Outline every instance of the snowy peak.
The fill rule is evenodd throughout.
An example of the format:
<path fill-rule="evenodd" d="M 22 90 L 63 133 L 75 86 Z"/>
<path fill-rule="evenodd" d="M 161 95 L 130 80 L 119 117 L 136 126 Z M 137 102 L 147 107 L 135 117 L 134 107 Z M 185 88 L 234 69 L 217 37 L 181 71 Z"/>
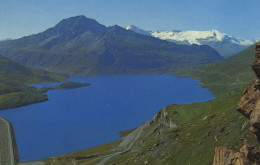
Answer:
<path fill-rule="evenodd" d="M 217 30 L 211 30 L 207 31 L 185 31 L 179 32 L 169 31 L 165 31 L 153 32 L 150 34 L 154 37 L 159 38 L 165 40 L 181 41 L 180 42 L 186 41 L 190 44 L 196 44 L 200 45 L 204 44 L 203 41 L 214 42 L 220 42 L 225 40 L 229 40 L 231 42 L 236 43 L 234 44 L 244 45 L 244 46 L 253 44 L 254 42 L 250 40 L 244 40 L 235 38 L 232 36 L 225 33 L 222 33 Z"/>
<path fill-rule="evenodd" d="M 231 56 L 238 52 L 255 43 L 257 42 L 254 40 L 247 40 L 236 38 L 228 34 L 219 32 L 218 30 L 198 31 L 183 31 L 175 30 L 167 31 L 163 30 L 159 31 L 146 31 L 132 25 L 133 26 L 127 26 L 126 29 L 134 31 L 134 32 L 155 37 L 160 39 L 165 40 L 179 44 L 192 45 L 192 44 L 203 45 L 208 45 L 217 50 L 222 56 L 227 57 Z"/>

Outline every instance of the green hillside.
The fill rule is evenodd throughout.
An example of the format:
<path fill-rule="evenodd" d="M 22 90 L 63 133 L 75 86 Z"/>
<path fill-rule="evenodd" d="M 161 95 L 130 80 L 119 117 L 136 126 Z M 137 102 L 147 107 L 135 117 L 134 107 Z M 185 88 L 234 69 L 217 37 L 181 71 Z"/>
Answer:
<path fill-rule="evenodd" d="M 160 130 L 163 127 L 158 127 L 158 124 L 152 124 L 146 129 L 141 138 L 137 140 L 131 152 L 117 156 L 108 161 L 107 164 L 130 164 L 143 165 L 146 160 L 149 162 L 149 165 L 167 164 L 182 165 L 211 165 L 213 160 L 215 146 L 226 146 L 238 151 L 243 140 L 255 145 L 258 143 L 253 134 L 249 130 L 248 119 L 236 111 L 236 104 L 241 95 L 241 91 L 237 93 L 210 101 L 202 103 L 196 103 L 185 105 L 173 105 L 167 106 L 167 110 L 173 120 L 179 124 L 178 128 L 168 129 L 167 132 L 160 135 Z"/>
<path fill-rule="evenodd" d="M 3 109 L 15 107 L 29 104 L 42 101 L 47 100 L 47 96 L 38 91 L 36 88 L 27 86 L 28 84 L 47 83 L 58 81 L 63 81 L 68 77 L 61 75 L 52 73 L 45 71 L 28 68 L 23 66 L 16 62 L 5 57 L 0 54 L 0 109 Z"/>
<path fill-rule="evenodd" d="M 200 86 L 207 88 L 216 96 L 226 93 L 237 91 L 245 87 L 245 85 L 249 82 L 254 79 L 254 74 L 251 68 L 252 64 L 253 64 L 254 58 L 255 45 L 253 45 L 248 48 L 229 58 L 219 62 L 205 65 L 200 67 L 190 69 L 179 73 L 181 75 L 192 76 L 192 78 L 201 79 Z"/>

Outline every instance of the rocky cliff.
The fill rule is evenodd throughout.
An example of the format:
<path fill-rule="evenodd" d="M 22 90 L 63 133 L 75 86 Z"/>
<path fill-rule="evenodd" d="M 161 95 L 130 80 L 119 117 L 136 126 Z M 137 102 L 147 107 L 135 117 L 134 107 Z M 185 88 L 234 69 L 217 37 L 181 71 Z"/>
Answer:
<path fill-rule="evenodd" d="M 244 91 L 242 96 L 238 102 L 237 106 L 238 106 L 237 110 L 249 119 L 250 123 L 250 131 L 252 131 L 255 135 L 255 136 L 259 142 L 260 140 L 260 43 L 259 41 L 256 45 L 255 52 L 255 60 L 253 65 L 252 66 L 253 71 L 255 72 L 256 77 L 257 78 L 247 85 Z M 259 148 L 253 147 L 252 145 L 248 144 L 243 144 L 239 152 L 236 152 L 232 150 L 225 147 L 220 147 L 216 146 L 215 149 L 215 154 L 214 158 L 213 165 L 258 165 L 260 164 L 260 155 Z"/>
<path fill-rule="evenodd" d="M 256 79 L 251 82 L 246 88 L 243 94 L 243 95 L 238 103 L 238 111 L 245 115 L 245 116 L 249 118 L 250 122 L 250 130 L 255 133 L 256 136 L 259 141 L 260 139 L 260 42 L 256 44 L 255 56 L 255 60 L 253 65 L 252 67 L 256 75 Z"/>
<path fill-rule="evenodd" d="M 258 165 L 259 163 L 259 150 L 250 145 L 245 143 L 245 144 L 241 147 L 239 152 L 236 152 L 226 147 L 220 146 L 221 147 L 216 146 L 215 149 L 215 154 L 213 162 L 213 165 Z"/>

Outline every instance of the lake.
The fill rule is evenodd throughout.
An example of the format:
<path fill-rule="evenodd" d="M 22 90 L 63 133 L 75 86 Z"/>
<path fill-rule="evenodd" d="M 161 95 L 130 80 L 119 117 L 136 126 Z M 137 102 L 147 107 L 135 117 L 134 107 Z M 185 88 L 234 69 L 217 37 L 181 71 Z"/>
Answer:
<path fill-rule="evenodd" d="M 32 161 L 92 147 L 98 145 L 114 141 L 120 139 L 119 132 L 121 131 L 137 127 L 145 121 L 150 119 L 161 109 L 165 106 L 173 103 L 182 104 L 207 101 L 215 97 L 208 90 L 197 85 L 199 80 L 184 78 L 178 78 L 174 76 L 166 75 L 121 75 L 119 76 L 100 76 L 78 77 L 72 77 L 67 81 L 83 82 L 87 82 L 91 84 L 90 86 L 74 89 L 50 90 L 47 94 L 49 97 L 49 101 L 11 109 L 0 111 L 0 116 L 12 122 L 15 131 L 20 158 L 21 161 Z M 59 83 L 35 85 L 37 87 L 54 86 Z"/>

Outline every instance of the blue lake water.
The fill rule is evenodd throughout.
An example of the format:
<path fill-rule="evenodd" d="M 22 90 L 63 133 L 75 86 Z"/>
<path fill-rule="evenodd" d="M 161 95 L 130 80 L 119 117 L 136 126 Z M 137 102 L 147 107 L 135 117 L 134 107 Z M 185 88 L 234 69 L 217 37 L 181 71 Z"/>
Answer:
<path fill-rule="evenodd" d="M 47 93 L 49 97 L 49 101 L 11 109 L 0 111 L 0 116 L 5 118 L 12 122 L 15 130 L 20 158 L 21 161 L 32 161 L 92 147 L 101 144 L 114 141 L 120 138 L 119 131 L 137 127 L 145 121 L 150 119 L 161 109 L 165 106 L 173 103 L 184 104 L 195 102 L 202 102 L 215 98 L 208 90 L 197 85 L 199 80 L 184 78 L 178 78 L 174 76 L 166 75 L 125 75 L 123 76 L 101 76 L 79 77 L 71 77 L 68 81 L 85 82 L 92 84 L 83 88 L 59 90 L 52 90 Z M 49 84 L 35 85 L 36 87 L 51 86 L 57 85 L 57 83 Z"/>

